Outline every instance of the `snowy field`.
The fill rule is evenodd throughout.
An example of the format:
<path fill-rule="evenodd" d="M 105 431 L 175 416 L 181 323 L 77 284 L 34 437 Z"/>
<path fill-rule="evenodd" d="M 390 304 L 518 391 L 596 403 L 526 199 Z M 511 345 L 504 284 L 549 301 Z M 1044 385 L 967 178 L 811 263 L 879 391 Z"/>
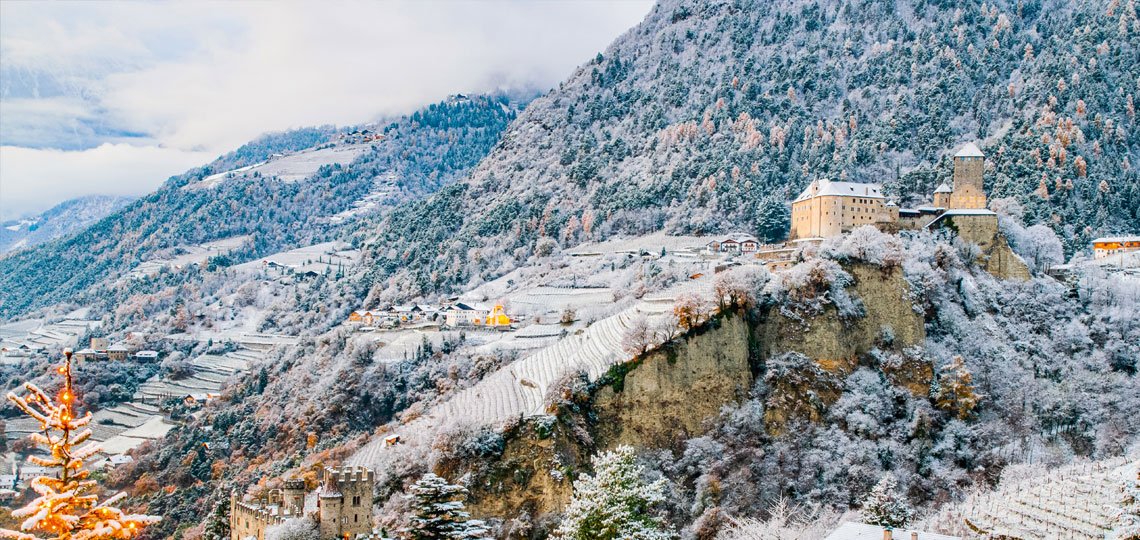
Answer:
<path fill-rule="evenodd" d="M 183 189 L 199 190 L 214 188 L 226 179 L 244 177 L 256 172 L 264 177 L 275 177 L 283 181 L 298 181 L 312 176 L 323 166 L 338 163 L 344 165 L 349 164 L 368 149 L 370 145 L 338 145 L 318 150 L 310 149 L 287 155 L 277 156 L 263 162 L 208 176 L 199 182 L 187 185 Z"/>
<path fill-rule="evenodd" d="M 171 257 L 149 260 L 139 264 L 130 272 L 130 277 L 139 278 L 156 274 L 164 267 L 180 268 L 194 263 L 203 264 L 211 257 L 227 253 L 242 246 L 251 238 L 247 235 L 242 235 L 191 246 L 183 246 L 179 248 L 184 252 Z"/>
<path fill-rule="evenodd" d="M 35 350 L 55 346 L 70 347 L 75 348 L 80 345 L 77 339 L 91 329 L 98 328 L 102 321 L 78 319 L 67 319 L 57 322 L 48 324 L 41 319 L 29 319 L 0 326 L 0 347 L 14 349 L 24 344 Z M 9 362 L 17 362 L 22 358 L 14 353 L 10 358 L 6 352 L 2 361 Z"/>
<path fill-rule="evenodd" d="M 659 254 L 663 247 L 668 252 L 702 250 L 708 242 L 726 235 L 712 236 L 673 236 L 660 231 L 648 235 L 608 240 L 601 242 L 587 242 L 573 248 L 566 250 L 567 254 L 577 256 L 597 254 L 632 253 L 641 253 L 642 251 Z"/>
<path fill-rule="evenodd" d="M 330 272 L 335 272 L 338 266 L 348 269 L 356 264 L 360 254 L 359 250 L 352 249 L 352 245 L 342 242 L 326 242 L 270 255 L 235 266 L 235 270 L 253 272 L 265 271 L 271 275 L 281 275 L 287 271 L 281 268 L 273 269 L 269 263 L 275 263 L 297 272 L 313 271 L 319 274 Z"/>
<path fill-rule="evenodd" d="M 350 208 L 328 218 L 329 223 L 341 223 L 352 218 L 370 213 L 379 209 L 381 204 L 399 194 L 400 190 L 397 184 L 397 177 L 394 171 L 387 171 L 374 179 L 374 185 L 369 194 L 354 202 Z"/>
<path fill-rule="evenodd" d="M 194 371 L 193 375 L 175 381 L 157 375 L 141 384 L 134 397 L 135 402 L 148 403 L 157 403 L 170 398 L 179 398 L 189 395 L 207 394 L 211 396 L 218 396 L 225 388 L 226 384 L 232 376 L 248 372 L 251 363 L 263 359 L 263 353 L 257 351 L 244 349 L 226 353 L 222 355 L 202 355 L 190 361 Z"/>
<path fill-rule="evenodd" d="M 955 508 L 943 512 L 933 518 L 933 522 L 953 526 L 958 523 L 967 523 L 993 537 L 1016 538 L 1027 540 L 1095 540 L 1124 538 L 1114 527 L 1117 509 L 1115 504 L 1125 479 L 1137 477 L 1140 455 L 1103 461 L 1076 463 L 1048 471 L 1037 465 L 1016 465 L 1004 472 L 997 490 L 973 495 Z"/>

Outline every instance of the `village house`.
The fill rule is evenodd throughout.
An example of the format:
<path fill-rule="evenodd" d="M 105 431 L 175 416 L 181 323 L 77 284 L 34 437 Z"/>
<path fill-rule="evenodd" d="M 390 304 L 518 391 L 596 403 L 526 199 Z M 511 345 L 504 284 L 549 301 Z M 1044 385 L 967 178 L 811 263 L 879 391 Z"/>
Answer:
<path fill-rule="evenodd" d="M 1093 250 L 1094 259 L 1104 259 L 1111 256 L 1140 250 L 1140 235 L 1127 236 L 1105 237 L 1095 239 L 1091 242 Z"/>
<path fill-rule="evenodd" d="M 362 326 L 374 326 L 378 318 L 377 312 L 356 310 L 349 314 L 348 321 L 347 321 L 349 325 Z"/>
<path fill-rule="evenodd" d="M 444 325 L 451 327 L 468 326 L 476 326 L 489 314 L 489 310 L 484 305 L 480 304 L 472 306 L 462 302 L 457 302 L 444 308 L 443 312 L 444 316 Z"/>
<path fill-rule="evenodd" d="M 705 247 L 706 251 L 710 253 L 753 253 L 759 250 L 760 243 L 754 236 L 739 232 L 733 233 L 722 239 L 710 241 Z"/>
<path fill-rule="evenodd" d="M 107 349 L 107 356 L 109 360 L 116 361 L 121 361 L 126 360 L 129 354 L 129 350 L 124 346 L 120 344 L 116 344 Z"/>
<path fill-rule="evenodd" d="M 394 317 L 396 321 L 403 323 L 418 322 L 422 320 L 424 312 L 418 305 L 410 304 L 406 305 L 397 305 L 392 307 L 388 312 L 390 316 Z"/>
<path fill-rule="evenodd" d="M 501 304 L 490 307 L 484 304 L 477 304 L 473 306 L 460 302 L 446 306 L 441 310 L 444 325 L 450 327 L 472 326 L 477 327 L 486 327 L 502 329 L 509 329 L 512 321 Z"/>
<path fill-rule="evenodd" d="M 349 540 L 372 534 L 373 499 L 375 484 L 374 471 L 364 468 L 347 467 L 323 469 L 321 485 L 313 493 L 308 490 L 303 479 L 286 479 L 280 489 L 269 490 L 266 498 L 249 502 L 243 501 L 237 491 L 231 492 L 230 540 L 245 540 L 252 537 L 258 540 L 265 540 L 265 531 L 268 527 L 283 523 L 289 519 L 307 516 L 318 524 L 320 540 L 341 539 Z"/>

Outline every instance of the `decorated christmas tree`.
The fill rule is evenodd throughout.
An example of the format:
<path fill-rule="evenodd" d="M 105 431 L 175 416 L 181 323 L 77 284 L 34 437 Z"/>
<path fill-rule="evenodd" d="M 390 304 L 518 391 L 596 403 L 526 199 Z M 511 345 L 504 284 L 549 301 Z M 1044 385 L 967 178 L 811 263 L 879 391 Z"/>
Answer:
<path fill-rule="evenodd" d="M 100 503 L 95 481 L 89 479 L 90 472 L 84 468 L 83 461 L 99 452 L 98 443 L 87 443 L 93 433 L 86 426 L 92 418 L 90 411 L 77 418 L 73 404 L 76 398 L 72 384 L 71 351 L 65 351 L 64 363 L 57 370 L 65 382 L 56 401 L 32 382 L 24 385 L 29 394 L 22 397 L 10 391 L 7 397 L 27 414 L 40 422 L 42 432 L 31 434 L 31 439 L 49 451 L 51 457 L 29 456 L 29 462 L 56 472 L 32 479 L 30 486 L 39 496 L 25 506 L 12 512 L 13 518 L 24 519 L 19 531 L 0 529 L 1 537 L 23 540 L 83 540 L 128 539 L 138 534 L 143 526 L 159 521 L 159 517 L 126 514 L 112 505 L 123 497 L 122 493 Z"/>
<path fill-rule="evenodd" d="M 904 497 L 899 492 L 897 482 L 892 474 L 887 474 L 878 483 L 862 503 L 861 515 L 864 523 L 886 527 L 903 527 L 914 517 L 914 511 Z"/>
<path fill-rule="evenodd" d="M 666 530 L 651 508 L 664 500 L 665 483 L 663 479 L 647 484 L 640 479 L 641 468 L 634 463 L 634 450 L 628 446 L 619 446 L 615 451 L 603 453 L 593 459 L 595 475 L 585 475 L 575 482 L 573 498 L 566 511 L 566 515 L 553 537 L 563 540 L 670 540 L 676 535 Z"/>
<path fill-rule="evenodd" d="M 409 495 L 415 514 L 411 520 L 411 527 L 406 531 L 412 540 L 475 540 L 487 538 L 487 529 L 482 521 L 469 519 L 469 514 L 464 510 L 467 491 L 463 486 L 448 484 L 446 480 L 432 473 L 428 473 L 411 486 Z"/>

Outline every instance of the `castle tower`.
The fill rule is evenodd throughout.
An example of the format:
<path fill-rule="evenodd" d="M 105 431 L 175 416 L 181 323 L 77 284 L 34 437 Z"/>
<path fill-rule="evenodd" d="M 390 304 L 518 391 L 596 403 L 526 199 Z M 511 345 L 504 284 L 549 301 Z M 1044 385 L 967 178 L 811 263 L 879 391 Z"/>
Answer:
<path fill-rule="evenodd" d="M 947 209 L 983 209 L 988 208 L 983 186 L 984 155 L 974 143 L 968 143 L 954 155 L 953 184 L 953 190 L 950 194 Z M 938 196 L 936 192 L 936 201 Z"/>
<path fill-rule="evenodd" d="M 340 538 L 353 539 L 359 534 L 368 534 L 372 532 L 373 497 L 375 481 L 374 472 L 366 468 L 348 467 L 344 468 L 325 468 L 322 486 L 319 493 L 320 517 L 320 535 L 321 539 Z"/>
<path fill-rule="evenodd" d="M 326 492 L 322 490 L 319 496 L 319 514 L 320 522 L 319 526 L 320 538 L 324 540 L 335 538 L 341 537 L 341 523 L 342 501 L 341 494 L 333 492 Z"/>
<path fill-rule="evenodd" d="M 934 192 L 933 197 L 933 207 L 946 209 L 950 207 L 950 200 L 953 190 L 943 182 Z"/>
<path fill-rule="evenodd" d="M 303 515 L 304 511 L 305 497 L 305 484 L 304 480 L 298 479 L 289 479 L 284 482 L 284 488 L 282 492 L 282 500 L 281 505 L 283 510 L 293 516 Z"/>

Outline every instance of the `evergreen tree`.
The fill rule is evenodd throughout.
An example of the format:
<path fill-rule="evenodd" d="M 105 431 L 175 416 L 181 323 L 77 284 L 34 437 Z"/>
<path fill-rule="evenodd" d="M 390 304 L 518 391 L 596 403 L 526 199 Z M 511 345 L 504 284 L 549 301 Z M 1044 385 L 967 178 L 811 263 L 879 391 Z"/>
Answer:
<path fill-rule="evenodd" d="M 229 525 L 230 517 L 230 499 L 227 497 L 223 497 L 214 505 L 206 520 L 203 533 L 204 540 L 226 540 L 230 538 L 230 529 Z"/>
<path fill-rule="evenodd" d="M 665 480 L 660 479 L 650 484 L 644 483 L 640 478 L 641 468 L 635 465 L 633 448 L 622 445 L 612 452 L 604 452 L 593 459 L 595 475 L 584 475 L 574 483 L 574 495 L 562 523 L 553 536 L 563 540 L 664 540 L 673 538 L 675 534 L 664 529 L 658 517 L 651 512 L 652 506 L 664 500 Z"/>
<path fill-rule="evenodd" d="M 897 482 L 892 474 L 886 474 L 876 485 L 864 500 L 862 504 L 861 517 L 865 523 L 886 527 L 903 527 L 913 518 L 914 512 L 903 495 L 899 493 Z"/>
<path fill-rule="evenodd" d="M 790 215 L 787 205 L 777 197 L 769 196 L 762 200 L 757 211 L 756 223 L 758 235 L 763 242 L 771 243 L 784 240 L 790 228 Z"/>
<path fill-rule="evenodd" d="M 415 513 L 411 521 L 411 526 L 405 531 L 412 540 L 451 540 L 487 538 L 487 529 L 482 521 L 469 519 L 469 514 L 464 511 L 467 490 L 462 486 L 449 484 L 442 478 L 429 472 L 410 488 L 411 492 L 407 497 L 412 503 Z"/>

